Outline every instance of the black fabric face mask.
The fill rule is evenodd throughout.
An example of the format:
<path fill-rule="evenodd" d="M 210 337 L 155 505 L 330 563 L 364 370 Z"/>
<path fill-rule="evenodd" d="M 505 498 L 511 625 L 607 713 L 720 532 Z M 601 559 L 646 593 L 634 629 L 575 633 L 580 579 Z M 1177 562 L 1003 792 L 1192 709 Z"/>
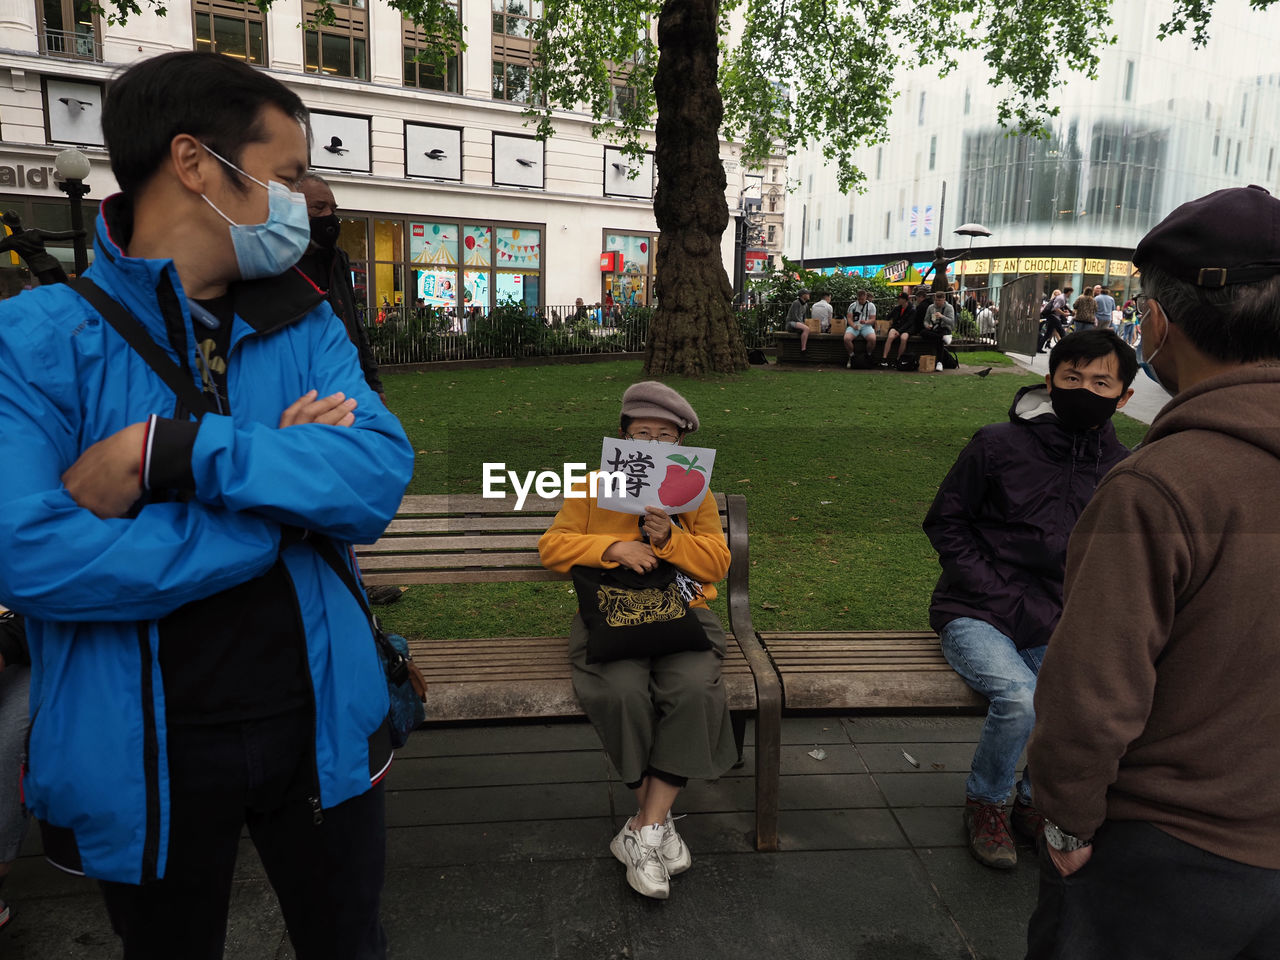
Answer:
<path fill-rule="evenodd" d="M 336 246 L 340 230 L 340 222 L 337 214 L 330 214 L 326 216 L 310 218 L 310 228 L 311 238 L 318 246 L 331 249 Z"/>
<path fill-rule="evenodd" d="M 1120 397 L 1103 397 L 1083 387 L 1071 389 L 1055 387 L 1050 392 L 1051 403 L 1055 414 L 1064 425 L 1073 430 L 1087 430 L 1102 426 L 1115 414 Z"/>

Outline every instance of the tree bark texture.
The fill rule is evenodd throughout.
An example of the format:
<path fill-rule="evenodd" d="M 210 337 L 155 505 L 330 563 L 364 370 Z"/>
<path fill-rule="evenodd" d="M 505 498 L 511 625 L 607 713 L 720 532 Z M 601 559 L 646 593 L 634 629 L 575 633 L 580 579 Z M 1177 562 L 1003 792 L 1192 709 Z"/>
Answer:
<path fill-rule="evenodd" d="M 656 290 L 658 305 L 652 320 L 646 352 L 645 373 L 651 376 L 739 371 L 747 367 L 745 351 L 732 304 L 732 288 L 722 262 L 721 238 L 729 223 L 725 174 L 719 152 L 723 105 L 718 86 L 717 0 L 666 0 L 658 18 L 659 59 L 655 79 L 657 112 L 655 158 L 659 180 L 653 207 L 660 234 L 656 255 Z"/>

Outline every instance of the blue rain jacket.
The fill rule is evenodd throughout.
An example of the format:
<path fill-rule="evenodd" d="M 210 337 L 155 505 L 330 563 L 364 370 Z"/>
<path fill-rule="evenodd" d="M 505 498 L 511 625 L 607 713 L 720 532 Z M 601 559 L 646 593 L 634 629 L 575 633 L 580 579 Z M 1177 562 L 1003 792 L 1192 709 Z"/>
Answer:
<path fill-rule="evenodd" d="M 314 696 L 316 802 L 325 809 L 365 792 L 390 764 L 386 682 L 364 613 L 339 578 L 298 534 L 298 527 L 346 543 L 374 541 L 391 521 L 413 469 L 413 454 L 400 424 L 365 384 L 356 350 L 321 293 L 295 270 L 277 278 L 233 285 L 234 321 L 226 376 L 231 415 L 205 414 L 191 453 L 194 498 L 147 503 L 129 519 L 100 519 L 74 502 L 59 478 L 88 446 L 154 414 L 171 418 L 179 409 L 174 394 L 88 303 L 66 285 L 41 287 L 0 304 L 0 601 L 27 616 L 32 665 L 30 699 L 32 722 L 24 801 L 45 828 L 46 853 L 58 866 L 97 878 L 134 883 L 165 875 L 169 814 L 165 697 L 158 658 L 158 620 L 185 604 L 261 575 L 282 557 L 296 594 Z M 105 201 L 97 226 L 96 260 L 86 275 L 125 306 L 199 385 L 191 315 L 173 261 L 129 258 L 117 243 L 119 197 Z M 277 429 L 283 409 L 313 387 L 322 397 L 340 390 L 358 399 L 353 427 L 312 424 Z"/>

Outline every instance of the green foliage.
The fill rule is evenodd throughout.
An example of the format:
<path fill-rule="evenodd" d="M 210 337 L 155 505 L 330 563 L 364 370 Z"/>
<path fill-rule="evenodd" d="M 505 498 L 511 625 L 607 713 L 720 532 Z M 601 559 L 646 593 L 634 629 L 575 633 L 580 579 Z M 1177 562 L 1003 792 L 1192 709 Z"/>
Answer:
<path fill-rule="evenodd" d="M 751 611 L 757 629 L 917 629 L 926 627 L 929 598 L 940 568 L 920 524 L 940 482 L 978 426 L 1005 420 L 1015 390 L 1040 378 L 1011 372 L 981 377 L 789 370 L 770 365 L 738 376 L 669 380 L 699 412 L 702 426 L 692 440 L 717 450 L 712 489 L 748 497 L 751 543 Z M 384 376 L 391 408 L 404 424 L 418 459 L 409 493 L 479 494 L 483 463 L 501 461 L 514 471 L 558 469 L 563 461 L 590 461 L 600 450 L 600 436 L 616 431 L 620 398 L 627 385 L 643 378 L 638 361 L 612 363 L 399 374 Z M 563 635 L 577 605 L 570 583 L 417 586 L 407 591 L 402 602 L 378 611 L 386 625 L 405 635 L 433 637 Z M 1146 426 L 1119 414 L 1114 419 L 1122 441 L 1131 446 L 1144 436 Z M 986 354 L 963 354 L 963 362 L 995 366 Z M 713 604 L 724 614 L 723 597 Z"/>
<path fill-rule="evenodd" d="M 851 4 L 834 4 L 824 0 L 726 0 L 720 6 L 723 52 L 721 74 L 725 134 L 743 142 L 743 162 L 759 166 L 781 146 L 790 155 L 801 143 L 819 139 L 844 191 L 857 188 L 865 178 L 852 159 L 856 147 L 883 142 L 899 79 L 910 67 L 929 66 L 945 77 L 965 54 L 982 56 L 992 84 L 1003 92 L 997 109 L 999 122 L 1017 132 L 1045 136 L 1045 119 L 1058 114 L 1053 94 L 1067 69 L 1095 77 L 1100 48 L 1115 42 L 1109 0 L 864 0 Z M 653 84 L 658 55 L 654 29 L 665 8 L 661 0 L 544 0 L 544 16 L 535 22 L 533 37 L 545 53 L 537 58 L 530 78 L 535 101 L 525 112 L 542 137 L 552 136 L 555 111 L 583 108 L 590 116 L 595 136 L 605 135 L 635 160 L 643 156 L 656 105 Z M 418 58 L 437 67 L 464 45 L 461 24 L 448 0 L 386 0 L 423 30 L 427 40 Z M 1197 45 L 1207 41 L 1214 0 L 1175 0 L 1172 12 L 1159 29 L 1160 38 L 1190 30 Z M 163 16 L 166 0 L 106 0 L 97 9 L 115 24 L 148 8 Z M 739 9 L 746 25 L 736 45 L 728 45 L 728 17 Z M 320 0 L 311 26 L 333 22 L 335 0 Z M 1254 9 L 1265 9 L 1277 0 L 1249 0 Z M 253 0 L 265 12 L 275 0 Z"/>
<path fill-rule="evenodd" d="M 855 299 L 860 290 L 867 290 L 871 299 L 878 304 L 896 299 L 897 290 L 881 277 L 870 278 L 838 272 L 828 275 L 801 269 L 798 264 L 784 258 L 782 269 L 752 281 L 750 289 L 770 302 L 789 302 L 795 299 L 801 289 L 808 289 L 812 295 L 812 299 L 816 299 L 826 292 L 831 292 L 833 303 L 846 303 Z"/>

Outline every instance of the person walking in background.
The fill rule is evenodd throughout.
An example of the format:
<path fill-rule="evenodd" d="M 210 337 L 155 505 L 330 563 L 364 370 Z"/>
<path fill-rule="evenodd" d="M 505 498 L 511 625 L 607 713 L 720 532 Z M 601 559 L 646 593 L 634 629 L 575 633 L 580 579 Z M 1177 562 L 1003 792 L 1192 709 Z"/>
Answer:
<path fill-rule="evenodd" d="M 1268 574 L 1280 567 L 1280 530 L 1273 501 L 1280 482 L 1280 201 L 1258 186 L 1221 190 L 1177 207 L 1139 242 L 1132 260 L 1142 273 L 1143 370 L 1174 397 L 1157 415 L 1139 451 L 1108 475 L 1072 533 L 1067 561 L 1065 608 L 1043 663 L 1035 701 L 1037 724 L 1027 752 L 1035 796 L 1046 818 L 1039 903 L 1028 927 L 1029 960 L 1196 958 L 1202 960 L 1280 957 L 1280 708 L 1280 627 Z"/>
<path fill-rule="evenodd" d="M 1074 318 L 1075 330 L 1080 331 L 1094 328 L 1097 322 L 1097 304 L 1091 293 L 1086 289 L 1075 301 L 1072 307 Z M 1110 323 L 1109 314 L 1104 326 L 1109 328 Z"/>
<path fill-rule="evenodd" d="M 1092 291 L 1096 307 L 1096 321 L 1099 327 L 1114 329 L 1119 335 L 1121 326 L 1115 321 L 1116 302 L 1106 287 L 1097 284 Z"/>
<path fill-rule="evenodd" d="M 1110 331 L 1089 331 L 1066 336 L 1052 351 L 1044 384 L 1019 389 L 1006 422 L 982 427 L 969 442 L 942 483 L 922 525 L 943 567 L 930 606 L 930 626 L 939 633 L 945 658 L 968 685 L 988 699 L 989 707 L 966 783 L 963 821 L 970 853 L 983 865 L 1004 869 L 1015 867 L 1017 856 L 1009 825 L 1033 841 L 1041 823 L 1025 771 L 1015 786 L 1016 766 L 1036 719 L 1032 701 L 1040 664 L 1062 607 L 1062 586 L 1068 534 L 1104 475 L 1129 453 L 1117 438 L 1110 418 L 1130 398 L 1138 364 L 1132 351 Z M 1012 815 L 1005 803 L 1014 791 Z"/>
<path fill-rule="evenodd" d="M 1066 334 L 1065 323 L 1068 318 L 1068 310 L 1066 306 L 1067 295 L 1071 292 L 1069 288 L 1065 291 L 1057 289 L 1052 290 L 1049 298 L 1042 307 L 1041 318 L 1044 321 L 1040 341 L 1037 345 L 1037 353 L 1045 352 L 1051 340 L 1060 341 Z"/>
<path fill-rule="evenodd" d="M 1134 298 L 1126 300 L 1121 310 L 1122 324 L 1122 337 L 1129 345 L 1134 345 L 1136 322 L 1136 302 Z"/>

